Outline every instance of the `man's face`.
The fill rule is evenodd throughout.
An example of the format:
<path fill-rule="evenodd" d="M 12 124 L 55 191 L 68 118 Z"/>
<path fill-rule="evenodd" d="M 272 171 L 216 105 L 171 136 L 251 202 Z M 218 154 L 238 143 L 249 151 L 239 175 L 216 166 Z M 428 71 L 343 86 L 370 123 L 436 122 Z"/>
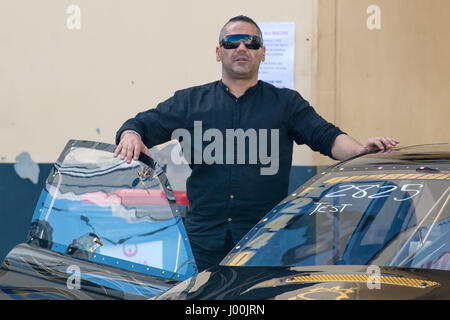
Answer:
<path fill-rule="evenodd" d="M 247 49 L 242 41 L 238 48 L 234 49 L 226 49 L 220 46 L 216 46 L 216 60 L 222 62 L 222 71 L 229 79 L 249 79 L 257 77 L 259 66 L 261 61 L 264 61 L 265 57 L 265 47 L 262 47 L 256 50 Z M 259 35 L 256 27 L 252 24 L 245 22 L 238 21 L 236 22 L 232 22 L 227 25 L 224 34 L 221 36 L 236 34 L 242 34 Z"/>

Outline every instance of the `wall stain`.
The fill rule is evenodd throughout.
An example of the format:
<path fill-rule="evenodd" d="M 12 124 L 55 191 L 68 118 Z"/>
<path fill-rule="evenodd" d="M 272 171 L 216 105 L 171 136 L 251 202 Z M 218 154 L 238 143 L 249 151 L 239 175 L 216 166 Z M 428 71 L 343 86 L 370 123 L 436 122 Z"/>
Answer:
<path fill-rule="evenodd" d="M 22 152 L 15 158 L 16 162 L 14 165 L 15 173 L 16 171 L 17 175 L 23 179 L 29 179 L 33 184 L 37 184 L 39 177 L 39 165 L 32 160 L 30 154 L 27 152 Z"/>

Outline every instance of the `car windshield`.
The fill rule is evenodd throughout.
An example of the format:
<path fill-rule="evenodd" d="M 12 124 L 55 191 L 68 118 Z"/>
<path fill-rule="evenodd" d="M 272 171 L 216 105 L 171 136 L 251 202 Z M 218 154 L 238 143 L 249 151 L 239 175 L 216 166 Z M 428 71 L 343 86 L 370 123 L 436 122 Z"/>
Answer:
<path fill-rule="evenodd" d="M 129 164 L 119 157 L 113 158 L 114 145 L 85 141 L 69 141 L 51 172 L 39 199 L 33 217 L 32 225 L 28 237 L 30 243 L 58 252 L 70 255 L 74 257 L 133 271 L 181 280 L 188 278 L 195 273 L 195 265 L 190 247 L 180 215 L 176 197 L 181 197 L 171 187 L 162 168 L 150 158 L 142 154 L 140 159 Z"/>
<path fill-rule="evenodd" d="M 278 205 L 247 234 L 220 264 L 231 266 L 298 266 L 321 265 L 369 265 L 410 267 L 450 270 L 450 175 L 447 170 L 431 173 L 421 173 L 411 170 L 396 170 L 390 172 L 368 171 L 360 172 L 356 171 L 324 172 L 316 179 L 301 187 L 284 201 Z"/>

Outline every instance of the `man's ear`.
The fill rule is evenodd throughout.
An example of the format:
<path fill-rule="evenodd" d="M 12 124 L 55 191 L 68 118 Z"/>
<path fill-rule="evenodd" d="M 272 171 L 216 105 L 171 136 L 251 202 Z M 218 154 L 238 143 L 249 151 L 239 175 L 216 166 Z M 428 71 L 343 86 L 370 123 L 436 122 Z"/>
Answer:
<path fill-rule="evenodd" d="M 219 52 L 220 50 L 220 49 L 217 45 L 216 50 L 216 61 L 220 62 L 221 61 Z"/>
<path fill-rule="evenodd" d="M 265 57 L 266 47 L 264 46 L 262 46 L 262 59 L 260 60 L 264 62 L 265 61 Z"/>

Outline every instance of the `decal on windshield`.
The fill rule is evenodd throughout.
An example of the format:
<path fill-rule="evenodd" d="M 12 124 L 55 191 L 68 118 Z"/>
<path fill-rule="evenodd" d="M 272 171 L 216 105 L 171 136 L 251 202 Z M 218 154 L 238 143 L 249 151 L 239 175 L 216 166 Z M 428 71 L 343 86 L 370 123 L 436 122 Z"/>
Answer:
<path fill-rule="evenodd" d="M 317 204 L 316 202 L 316 206 L 314 209 L 309 215 L 311 215 L 317 212 L 322 213 L 342 213 L 346 207 L 351 206 L 352 206 L 352 204 L 348 204 L 332 205 L 329 203 L 318 202 Z"/>
<path fill-rule="evenodd" d="M 389 197 L 393 191 L 400 190 L 403 197 L 393 197 L 393 200 L 398 201 L 405 201 L 411 199 L 419 194 L 423 188 L 423 184 L 407 184 L 403 184 L 401 187 L 396 185 L 382 185 L 378 184 L 360 185 L 356 185 L 352 184 L 348 185 L 339 185 L 338 188 L 342 190 L 340 190 L 329 193 L 323 196 L 327 198 L 342 197 L 348 197 L 350 196 L 355 199 L 360 199 L 364 198 L 373 199 Z"/>

